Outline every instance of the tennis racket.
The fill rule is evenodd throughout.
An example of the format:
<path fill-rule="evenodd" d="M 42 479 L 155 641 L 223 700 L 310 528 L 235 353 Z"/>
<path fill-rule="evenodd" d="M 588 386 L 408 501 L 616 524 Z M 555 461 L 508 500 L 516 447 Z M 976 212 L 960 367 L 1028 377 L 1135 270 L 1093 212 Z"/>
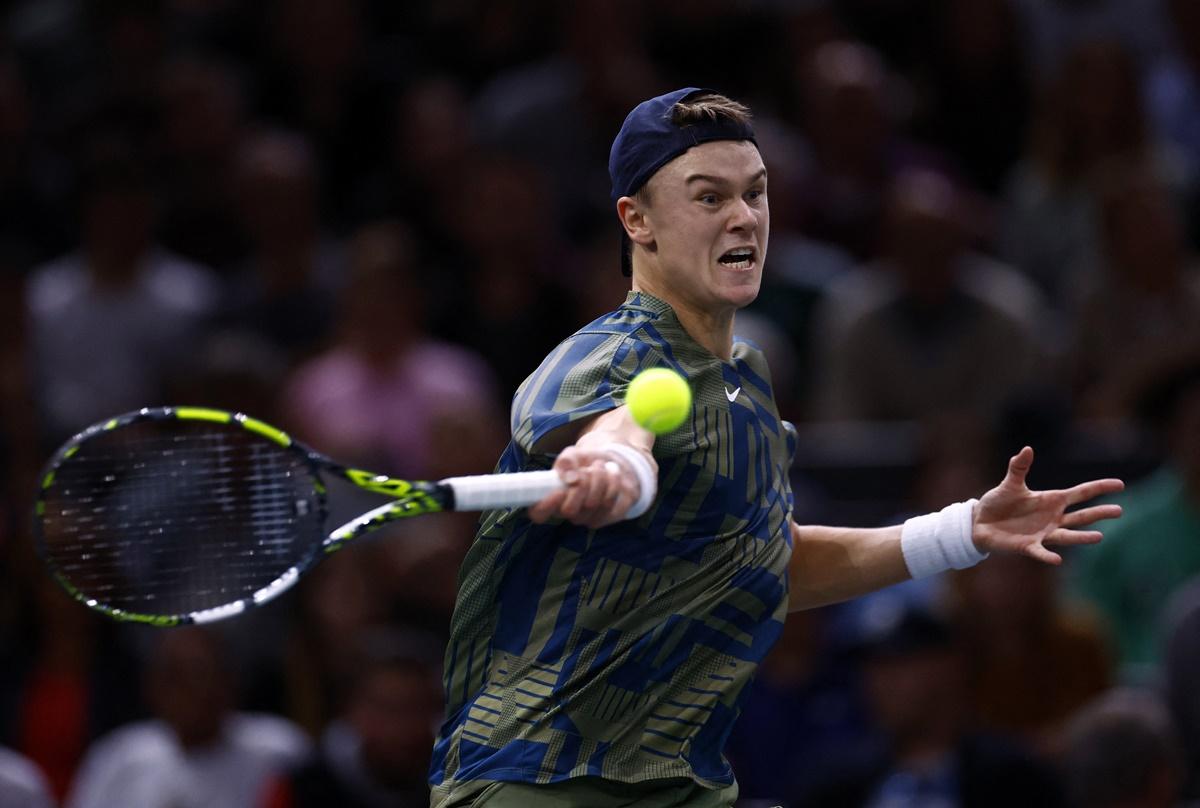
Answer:
<path fill-rule="evenodd" d="M 457 477 L 434 482 L 402 480 L 338 464 L 271 425 L 239 413 L 196 407 L 161 407 L 124 414 L 85 429 L 56 451 L 44 469 L 35 505 L 34 534 L 38 551 L 59 584 L 78 601 L 112 619 L 161 626 L 204 623 L 231 617 L 270 601 L 291 588 L 308 569 L 347 543 L 394 520 L 442 511 L 521 507 L 533 503 L 562 486 L 556 471 L 542 471 Z M 391 499 L 327 533 L 327 481 L 339 479 Z"/>

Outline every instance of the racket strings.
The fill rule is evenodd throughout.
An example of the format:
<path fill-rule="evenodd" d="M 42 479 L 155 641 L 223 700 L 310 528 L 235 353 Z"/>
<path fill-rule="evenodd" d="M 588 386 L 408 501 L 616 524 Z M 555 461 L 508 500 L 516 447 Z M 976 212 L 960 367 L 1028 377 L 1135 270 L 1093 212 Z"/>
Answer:
<path fill-rule="evenodd" d="M 320 503 L 314 491 L 312 473 L 303 457 L 245 432 L 239 427 L 181 422 L 135 424 L 105 433 L 85 442 L 56 469 L 54 481 L 45 491 L 42 539 L 45 552 L 63 577 L 79 592 L 112 608 L 148 614 L 181 614 L 217 607 L 248 597 L 312 555 L 322 540 Z"/>

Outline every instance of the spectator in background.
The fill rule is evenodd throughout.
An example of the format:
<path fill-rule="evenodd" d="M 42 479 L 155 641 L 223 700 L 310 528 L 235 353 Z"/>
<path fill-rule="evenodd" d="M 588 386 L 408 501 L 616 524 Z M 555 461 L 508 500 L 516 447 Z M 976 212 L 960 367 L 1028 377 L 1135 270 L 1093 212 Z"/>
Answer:
<path fill-rule="evenodd" d="M 32 270 L 26 292 L 36 399 L 46 441 L 54 443 L 105 416 L 159 403 L 169 371 L 187 352 L 201 322 L 215 305 L 218 285 L 209 270 L 186 261 L 158 246 L 153 238 L 155 196 L 146 162 L 135 154 L 135 144 L 122 138 L 99 140 L 86 170 L 81 249 Z"/>
<path fill-rule="evenodd" d="M 14 243 L 40 262 L 65 249 L 70 242 L 60 210 L 66 192 L 67 170 L 61 157 L 48 148 L 35 131 L 35 111 L 25 73 L 20 62 L 10 55 L 0 58 L 0 236 L 5 242 Z"/>
<path fill-rule="evenodd" d="M 793 192 L 798 228 L 802 233 L 846 250 L 862 262 L 876 256 L 883 213 L 883 198 L 897 173 L 906 168 L 943 167 L 944 160 L 904 139 L 898 130 L 898 78 L 889 73 L 876 52 L 861 43 L 838 39 L 816 47 L 806 62 L 799 64 L 804 131 L 809 140 L 808 165 L 801 173 L 797 190 Z"/>
<path fill-rule="evenodd" d="M 840 768 L 831 765 L 825 782 L 793 805 L 820 807 L 887 806 L 891 808 L 926 808 L 955 805 L 964 808 L 1035 808 L 1064 805 L 1054 774 L 1020 749 L 991 736 L 976 732 L 970 721 L 964 674 L 964 649 L 953 626 L 931 610 L 877 597 L 872 608 L 864 611 L 857 644 L 870 714 L 884 735 L 884 743 L 867 754 L 845 760 Z"/>
<path fill-rule="evenodd" d="M 405 477 L 436 478 L 477 471 L 490 465 L 495 449 L 503 443 L 503 417 L 494 403 L 498 397 L 489 368 L 476 353 L 432 338 L 427 330 L 421 265 L 426 256 L 411 232 L 398 222 L 370 225 L 357 232 L 348 247 L 349 275 L 338 315 L 337 334 L 333 347 L 297 368 L 283 395 L 285 417 L 299 435 L 318 448 L 347 462 Z M 445 456 L 433 451 L 433 435 L 440 428 L 458 433 L 454 452 Z"/>
<path fill-rule="evenodd" d="M 225 666 L 224 653 L 215 636 L 204 629 L 190 627 L 156 634 L 157 645 L 146 670 L 146 698 L 155 718 L 125 726 L 98 740 L 89 750 L 65 803 L 68 808 L 204 808 L 211 806 L 254 806 L 261 797 L 271 776 L 305 757 L 309 741 L 295 725 L 279 717 L 235 712 L 236 699 L 230 671 Z"/>
<path fill-rule="evenodd" d="M 88 747 L 96 738 L 138 714 L 137 662 L 112 621 L 106 621 L 71 599 L 46 575 L 26 540 L 9 553 L 11 580 L 25 584 L 9 587 L 19 591 L 17 623 L 7 634 L 0 655 L 0 724 L 6 743 L 33 761 L 45 775 L 56 798 L 63 798 Z"/>
<path fill-rule="evenodd" d="M 442 198 L 461 191 L 445 181 L 473 156 L 476 145 L 469 97 L 463 85 L 452 75 L 437 73 L 413 79 L 390 107 L 391 115 L 387 122 L 388 142 L 380 154 L 380 165 L 361 181 L 356 193 L 355 210 L 361 222 L 394 217 L 409 222 L 429 240 L 452 250 L 454 246 L 436 213 L 447 205 Z M 453 280 L 427 278 L 427 285 L 453 285 Z"/>
<path fill-rule="evenodd" d="M 582 223 L 599 215 L 608 220 L 608 181 L 603 169 L 611 134 L 619 128 L 627 110 L 656 90 L 662 81 L 648 54 L 643 26 L 627 24 L 636 7 L 630 0 L 577 0 L 559 10 L 561 21 L 555 51 L 546 58 L 498 74 L 479 89 L 473 109 L 480 141 L 490 148 L 536 164 L 542 169 L 558 215 L 557 227 L 570 234 L 578 233 Z M 689 41 L 689 50 L 704 51 L 693 41 Z"/>
<path fill-rule="evenodd" d="M 809 790 L 849 755 L 860 753 L 875 737 L 857 686 L 856 671 L 840 653 L 832 609 L 800 611 L 789 615 L 779 639 L 762 663 L 729 741 L 726 752 L 737 775 L 741 798 L 760 799 L 769 806 Z"/>
<path fill-rule="evenodd" d="M 424 9 L 423 40 L 420 44 L 425 63 L 433 63 L 459 77 L 467 87 L 478 89 L 493 77 L 517 66 L 542 59 L 557 47 L 560 28 L 571 7 L 551 0 L 511 0 L 502 4 L 486 0 L 465 0 L 454 5 L 434 4 Z"/>
<path fill-rule="evenodd" d="M 90 66 L 95 73 L 85 78 L 85 82 L 98 80 L 100 85 L 90 87 L 92 99 L 100 101 L 102 106 L 125 110 L 134 115 L 150 115 L 155 103 L 158 82 L 169 46 L 170 9 L 168 3 L 161 0 L 116 0 L 103 3 L 84 3 L 79 6 L 92 35 L 89 42 L 95 46 L 90 55 L 95 60 Z"/>
<path fill-rule="evenodd" d="M 1143 0 L 1014 0 L 1022 18 L 1022 28 L 1026 34 L 1026 57 L 1038 75 L 1052 75 L 1069 56 L 1070 51 L 1082 43 L 1098 39 L 1115 40 L 1140 62 L 1146 60 L 1161 50 L 1164 40 L 1163 22 L 1159 2 L 1148 3 Z"/>
<path fill-rule="evenodd" d="M 1105 542 L 1076 558 L 1075 578 L 1080 594 L 1093 603 L 1111 626 L 1125 677 L 1137 680 L 1153 676 L 1159 663 L 1165 607 L 1172 595 L 1187 581 L 1200 573 L 1200 368 L 1200 359 L 1193 358 L 1163 370 L 1142 398 L 1141 412 L 1147 423 L 1157 426 L 1160 445 L 1167 458 L 1157 472 L 1131 486 L 1116 499 L 1124 508 L 1123 520 L 1106 532 Z"/>
<path fill-rule="evenodd" d="M 285 356 L 272 345 L 255 335 L 240 331 L 208 331 L 196 341 L 194 352 L 178 366 L 169 389 L 169 401 L 175 404 L 201 403 L 209 407 L 244 413 L 271 423 L 281 423 L 279 400 L 282 384 L 289 369 Z"/>
<path fill-rule="evenodd" d="M 982 730 L 1020 738 L 1021 742 L 1048 758 L 1055 752 L 1062 726 L 1075 711 L 1103 691 L 1112 681 L 1112 661 L 1100 624 L 1067 605 L 1060 590 L 1059 569 L 1018 558 L 994 558 L 995 563 L 960 572 L 953 577 L 954 611 L 961 628 L 966 661 L 969 710 Z"/>
<path fill-rule="evenodd" d="M 430 479 L 481 472 L 491 465 L 504 442 L 504 415 L 497 403 L 499 396 L 491 369 L 475 351 L 434 338 L 428 330 L 423 266 L 430 256 L 405 225 L 391 220 L 360 228 L 349 244 L 349 275 L 342 299 L 334 345 L 296 369 L 285 384 L 281 402 L 285 421 L 300 438 L 348 463 L 404 477 Z M 445 632 L 453 605 L 457 568 L 473 535 L 477 515 L 448 513 L 388 528 L 396 540 L 377 542 L 362 551 L 371 553 L 372 584 L 383 608 L 432 631 Z"/>
<path fill-rule="evenodd" d="M 1097 173 L 1112 161 L 1139 162 L 1162 179 L 1173 192 L 1187 193 L 1179 164 L 1172 151 L 1149 130 L 1140 89 L 1138 66 L 1132 55 L 1116 40 L 1094 40 L 1081 43 L 1068 52 L 1058 70 L 1041 87 L 1025 153 L 1008 179 L 1002 197 L 998 243 L 1000 254 L 1042 287 L 1057 310 L 1074 317 L 1082 300 L 1097 285 L 1096 267 L 1100 265 L 1094 189 Z"/>
<path fill-rule="evenodd" d="M 1151 691 L 1118 690 L 1108 692 L 1085 707 L 1073 718 L 1067 730 L 1062 765 L 1067 792 L 1074 808 L 1171 808 L 1178 805 L 1182 775 L 1180 752 L 1167 710 L 1160 697 Z"/>
<path fill-rule="evenodd" d="M 568 333 L 582 325 L 571 318 L 574 307 L 568 289 L 572 279 L 562 270 L 567 258 L 552 206 L 546 176 L 535 164 L 493 153 L 477 153 L 445 180 L 453 191 L 441 197 L 441 228 L 449 237 L 449 245 L 435 244 L 439 250 L 456 244 L 462 247 L 461 255 L 447 257 L 459 263 L 449 265 L 459 282 L 452 300 L 432 324 L 434 333 L 479 352 L 498 377 L 500 394 L 505 400 L 527 376 L 529 357 L 554 348 L 559 334 Z"/>
<path fill-rule="evenodd" d="M 11 750 L 0 748 L 0 808 L 52 808 L 56 803 L 50 792 L 49 786 L 40 770 L 29 760 Z"/>
<path fill-rule="evenodd" d="M 316 756 L 273 783 L 261 804 L 262 808 L 424 808 L 429 804 L 429 789 L 426 778 L 433 729 L 441 713 L 442 702 L 437 673 L 436 652 L 433 647 L 421 649 L 419 639 L 367 633 L 361 640 L 379 648 L 369 648 L 356 676 L 344 692 L 340 716 L 323 732 Z"/>
<path fill-rule="evenodd" d="M 323 562 L 297 586 L 297 604 L 289 611 L 294 625 L 288 633 L 280 684 L 268 683 L 273 693 L 283 699 L 277 710 L 296 721 L 310 736 L 317 737 L 339 713 L 339 695 L 345 693 L 364 663 L 361 639 L 371 629 L 385 621 L 386 607 L 380 596 L 381 572 L 370 565 L 370 555 L 351 545 Z"/>
<path fill-rule="evenodd" d="M 928 0 L 836 0 L 832 5 L 847 28 L 880 52 L 889 65 L 907 75 L 918 65 L 929 46 L 931 30 L 935 24 L 939 3 Z"/>
<path fill-rule="evenodd" d="M 264 121 L 305 134 L 321 172 L 322 183 L 310 190 L 315 196 L 312 201 L 324 222 L 338 232 L 351 225 L 344 216 L 358 180 L 371 172 L 373 160 L 382 152 L 387 130 L 386 118 L 394 82 L 413 65 L 404 64 L 402 49 L 378 60 L 364 18 L 369 4 L 359 0 L 278 0 L 270 5 L 267 27 L 262 31 L 268 55 L 259 74 L 257 106 Z"/>
<path fill-rule="evenodd" d="M 894 420 L 918 419 L 956 413 L 987 419 L 997 414 L 1006 401 L 1045 365 L 1034 324 L 1038 321 L 1039 298 L 1010 270 L 971 253 L 971 224 L 964 214 L 966 199 L 949 180 L 933 172 L 913 171 L 900 175 L 889 189 L 882 256 L 876 267 L 833 286 L 823 305 L 823 332 L 816 341 L 826 353 L 816 409 L 823 418 Z"/>
<path fill-rule="evenodd" d="M 246 260 L 249 246 L 245 229 L 239 220 L 235 196 L 236 162 L 246 123 L 242 81 L 232 67 L 214 57 L 185 56 L 172 60 L 161 78 L 162 137 L 165 162 L 163 223 L 161 229 L 164 245 L 189 258 L 213 267 L 226 275 Z"/>
<path fill-rule="evenodd" d="M 298 133 L 272 130 L 251 133 L 242 145 L 238 157 L 236 191 L 239 216 L 251 241 L 250 260 L 237 273 L 223 302 L 217 328 L 249 332 L 264 340 L 294 363 L 324 346 L 333 324 L 334 302 L 344 268 L 341 246 L 325 232 L 318 208 L 319 165 L 308 141 Z"/>
<path fill-rule="evenodd" d="M 1074 390 L 1080 411 L 1087 416 L 1120 417 L 1132 415 L 1132 396 L 1145 385 L 1145 375 L 1156 367 L 1155 358 L 1192 346 L 1200 350 L 1200 266 L 1188 246 L 1179 213 L 1165 185 L 1140 164 L 1113 166 L 1097 179 L 1097 197 L 1102 266 L 1089 273 L 1097 283 L 1085 297 L 1073 338 Z"/>
<path fill-rule="evenodd" d="M 1186 163 L 1186 174 L 1193 183 L 1200 177 L 1200 6 L 1190 0 L 1164 0 L 1168 24 L 1168 46 L 1155 54 L 1144 74 L 1144 91 L 1148 114 L 1157 135 L 1173 145 Z M 1193 204 L 1187 227 L 1193 242 L 1200 236 L 1200 222 L 1195 221 L 1198 212 Z"/>
<path fill-rule="evenodd" d="M 36 437 L 36 407 L 28 393 L 28 384 L 31 374 L 28 325 L 29 317 L 25 302 L 25 279 L 20 271 L 25 268 L 22 260 L 8 252 L 5 245 L 0 244 L 0 538 L 4 531 L 3 522 L 7 509 L 3 493 L 12 491 L 11 504 L 16 507 L 18 487 L 16 477 L 20 474 L 22 486 L 26 482 L 25 477 L 34 474 L 39 455 Z"/>
<path fill-rule="evenodd" d="M 1022 45 L 1021 22 L 1013 0 L 950 0 L 936 5 L 933 46 L 916 74 L 915 132 L 951 156 L 974 189 L 995 194 L 1018 157 L 1029 118 L 1032 82 Z"/>
<path fill-rule="evenodd" d="M 1163 682 L 1168 707 L 1180 742 L 1183 767 L 1183 793 L 1189 800 L 1200 800 L 1200 689 L 1196 686 L 1200 678 L 1200 577 L 1195 577 L 1171 599 L 1164 624 L 1165 632 Z"/>

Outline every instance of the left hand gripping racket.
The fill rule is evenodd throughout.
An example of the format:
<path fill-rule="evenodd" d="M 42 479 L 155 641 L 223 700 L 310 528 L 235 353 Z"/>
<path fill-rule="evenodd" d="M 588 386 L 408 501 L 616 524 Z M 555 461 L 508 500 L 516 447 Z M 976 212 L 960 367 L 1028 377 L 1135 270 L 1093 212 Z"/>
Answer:
<path fill-rule="evenodd" d="M 78 601 L 112 618 L 166 627 L 229 618 L 281 595 L 320 560 L 353 539 L 397 519 L 443 511 L 522 507 L 563 486 L 554 470 L 458 477 L 434 482 L 402 480 L 343 466 L 298 442 L 279 429 L 243 414 L 198 407 L 161 407 L 125 414 L 89 427 L 58 449 L 44 469 L 35 506 L 34 533 L 38 550 L 56 580 Z M 337 478 L 392 499 L 327 533 L 327 479 Z"/>

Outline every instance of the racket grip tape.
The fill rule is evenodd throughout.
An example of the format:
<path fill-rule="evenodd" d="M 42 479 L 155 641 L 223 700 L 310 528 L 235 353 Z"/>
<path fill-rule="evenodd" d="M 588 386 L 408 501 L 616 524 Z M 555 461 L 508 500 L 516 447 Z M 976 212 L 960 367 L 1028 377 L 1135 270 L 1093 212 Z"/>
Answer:
<path fill-rule="evenodd" d="M 555 470 L 465 476 L 443 479 L 441 483 L 450 487 L 454 494 L 454 511 L 474 511 L 510 507 L 520 507 L 536 503 L 547 495 L 563 487 L 563 482 Z"/>

